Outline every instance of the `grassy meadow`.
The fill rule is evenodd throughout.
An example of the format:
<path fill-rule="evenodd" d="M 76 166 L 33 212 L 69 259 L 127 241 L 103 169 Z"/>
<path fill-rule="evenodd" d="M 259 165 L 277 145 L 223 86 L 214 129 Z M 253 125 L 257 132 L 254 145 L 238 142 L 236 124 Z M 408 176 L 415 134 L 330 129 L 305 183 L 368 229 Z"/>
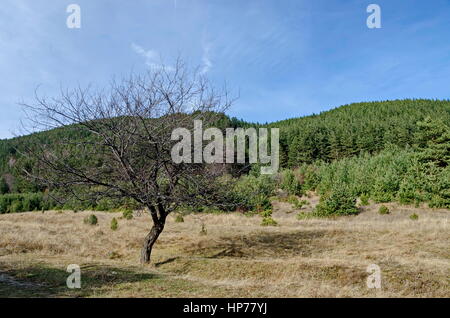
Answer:
<path fill-rule="evenodd" d="M 70 210 L 7 214 L 0 215 L 0 296 L 5 297 L 450 297 L 450 231 L 448 210 L 432 209 L 424 207 L 401 206 L 394 203 L 384 204 L 389 210 L 388 214 L 379 214 L 380 204 L 371 203 L 361 207 L 358 215 L 327 218 L 306 217 L 298 218 L 299 209 L 287 202 L 274 201 L 272 216 L 278 226 L 261 226 L 262 216 L 239 213 L 191 213 L 177 219 L 175 214 L 170 216 L 165 230 L 155 245 L 152 266 L 142 266 L 138 263 L 141 243 L 151 224 L 150 217 L 146 215 L 136 216 L 130 220 L 123 219 L 121 213 L 105 212 L 74 212 Z M 66 284 L 67 274 L 66 269 L 69 264 L 79 264 L 81 268 L 81 289 L 67 289 Z M 381 289 L 368 289 L 366 283 L 369 264 L 377 264 L 382 271 Z M 315 194 L 309 193 L 302 198 L 310 203 L 301 209 L 303 217 L 309 215 L 319 200 Z M 98 218 L 98 225 L 84 224 L 83 219 L 92 213 Z M 118 219 L 118 228 L 114 231 L 110 227 L 112 218 Z"/>

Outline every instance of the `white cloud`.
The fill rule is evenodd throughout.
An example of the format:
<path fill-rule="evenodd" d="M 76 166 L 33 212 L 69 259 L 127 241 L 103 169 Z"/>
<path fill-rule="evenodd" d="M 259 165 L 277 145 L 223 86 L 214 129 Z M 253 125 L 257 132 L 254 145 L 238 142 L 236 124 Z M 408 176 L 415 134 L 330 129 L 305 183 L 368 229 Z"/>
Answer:
<path fill-rule="evenodd" d="M 159 55 L 157 51 L 151 49 L 147 50 L 140 46 L 134 43 L 133 42 L 131 46 L 133 50 L 133 51 L 141 56 L 145 59 L 145 64 L 151 68 L 155 69 L 159 69 L 163 68 L 168 71 L 172 71 L 174 68 L 168 65 L 163 65 L 161 56 Z"/>

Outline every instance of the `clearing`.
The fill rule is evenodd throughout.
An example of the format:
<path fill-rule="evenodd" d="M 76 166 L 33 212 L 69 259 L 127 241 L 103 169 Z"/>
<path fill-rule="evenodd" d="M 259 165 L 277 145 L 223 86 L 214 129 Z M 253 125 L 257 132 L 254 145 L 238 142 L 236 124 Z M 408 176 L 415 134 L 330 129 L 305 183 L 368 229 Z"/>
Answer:
<path fill-rule="evenodd" d="M 83 218 L 91 212 L 53 211 L 0 215 L 0 297 L 450 297 L 450 244 L 449 211 L 410 207 L 388 204 L 391 214 L 380 215 L 376 204 L 364 207 L 362 213 L 356 216 L 327 219 L 296 219 L 297 211 L 287 203 L 275 202 L 273 217 L 280 225 L 275 227 L 261 227 L 261 216 L 246 216 L 239 213 L 223 214 L 192 214 L 185 216 L 182 223 L 175 222 L 175 215 L 170 217 L 165 229 L 154 249 L 152 266 L 139 266 L 139 254 L 142 241 L 150 226 L 150 218 L 146 215 L 128 220 L 120 219 L 117 232 L 109 229 L 112 217 L 121 218 L 119 213 L 93 212 L 98 218 L 98 225 L 94 226 L 83 224 Z M 80 264 L 82 289 L 70 290 L 66 286 L 68 264 Z M 365 271 L 370 264 L 377 264 L 382 270 L 381 290 L 367 288 L 366 281 L 369 274 Z M 414 212 L 419 216 L 418 220 L 409 219 Z M 203 223 L 207 233 L 201 233 Z"/>

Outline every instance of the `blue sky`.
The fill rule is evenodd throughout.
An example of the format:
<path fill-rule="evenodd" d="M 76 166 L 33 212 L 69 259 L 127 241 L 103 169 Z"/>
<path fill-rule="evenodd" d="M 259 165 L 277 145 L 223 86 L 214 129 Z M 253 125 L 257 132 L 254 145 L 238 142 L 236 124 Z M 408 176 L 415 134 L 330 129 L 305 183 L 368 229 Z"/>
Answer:
<path fill-rule="evenodd" d="M 23 116 L 19 101 L 31 102 L 37 86 L 42 94 L 52 95 L 62 86 L 85 85 L 89 83 L 104 85 L 114 76 L 126 75 L 132 70 L 142 72 L 162 56 L 167 63 L 180 54 L 191 65 L 198 65 L 219 85 L 226 81 L 230 89 L 241 95 L 228 114 L 251 121 L 271 121 L 311 114 L 352 102 L 406 98 L 450 98 L 450 0 L 425 1 L 421 0 L 278 0 L 135 0 L 131 1 L 103 0 L 2 0 L 0 10 L 0 138 L 9 138 L 20 126 L 19 122 Z M 372 3 L 380 5 L 382 12 L 382 29 L 370 29 L 366 27 L 367 6 Z M 81 6 L 81 29 L 68 29 L 66 7 L 73 2 Z"/>

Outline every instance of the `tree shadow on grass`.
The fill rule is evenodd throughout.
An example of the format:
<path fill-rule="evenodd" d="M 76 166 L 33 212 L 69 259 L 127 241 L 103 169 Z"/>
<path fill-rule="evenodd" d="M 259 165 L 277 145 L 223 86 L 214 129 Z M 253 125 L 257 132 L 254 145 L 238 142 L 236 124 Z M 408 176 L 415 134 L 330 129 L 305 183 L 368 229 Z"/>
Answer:
<path fill-rule="evenodd" d="M 163 261 L 156 263 L 155 262 L 155 267 L 159 267 L 166 264 L 171 263 L 179 259 L 181 257 L 171 257 L 173 258 L 169 258 Z"/>
<path fill-rule="evenodd" d="M 71 273 L 62 268 L 49 267 L 48 265 L 37 264 L 19 269 L 15 268 L 4 269 L 0 267 L 0 297 L 83 297 L 96 296 L 100 290 L 111 289 L 120 284 L 138 282 L 160 278 L 159 275 L 148 273 L 141 273 L 130 270 L 113 267 L 96 265 L 81 266 L 81 289 L 69 289 L 66 283 L 67 279 Z"/>
<path fill-rule="evenodd" d="M 260 232 L 247 235 L 222 238 L 218 241 L 203 242 L 199 245 L 193 247 L 189 251 L 192 255 L 200 254 L 208 258 L 235 257 L 245 258 L 264 257 L 281 257 L 304 256 L 309 256 L 316 251 L 322 251 L 326 248 L 320 239 L 326 235 L 326 231 L 316 231 L 305 230 L 285 233 Z"/>

